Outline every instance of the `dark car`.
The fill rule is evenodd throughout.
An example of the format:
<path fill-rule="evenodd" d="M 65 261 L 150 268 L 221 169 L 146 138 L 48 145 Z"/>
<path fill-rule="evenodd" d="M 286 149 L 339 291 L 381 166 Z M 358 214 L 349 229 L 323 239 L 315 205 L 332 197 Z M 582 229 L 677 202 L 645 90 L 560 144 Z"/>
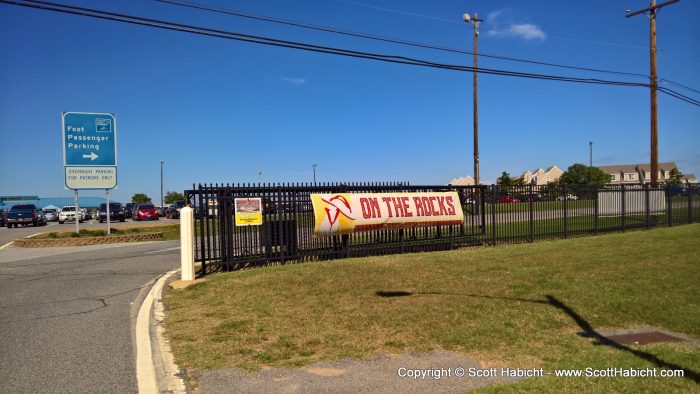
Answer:
<path fill-rule="evenodd" d="M 5 218 L 6 212 L 4 209 L 0 209 L 0 227 L 4 227 L 5 225 Z"/>
<path fill-rule="evenodd" d="M 138 204 L 134 203 L 127 203 L 125 206 L 125 212 L 126 218 L 132 218 L 133 220 L 133 213 L 134 207 Z"/>
<path fill-rule="evenodd" d="M 126 214 L 124 206 L 120 203 L 109 203 L 109 207 L 110 213 L 109 212 L 110 221 L 116 221 L 125 222 L 126 218 Z M 107 204 L 102 202 L 99 206 L 98 210 L 99 222 L 102 223 L 107 221 Z"/>
<path fill-rule="evenodd" d="M 147 220 L 159 220 L 157 210 L 154 205 L 150 204 L 140 204 L 135 206 L 132 214 L 132 218 L 134 221 Z"/>
<path fill-rule="evenodd" d="M 166 218 L 171 219 L 180 218 L 180 211 L 185 205 L 185 201 L 183 200 L 178 200 L 180 201 L 176 201 L 171 205 L 169 206 L 166 212 Z"/>
<path fill-rule="evenodd" d="M 19 204 L 11 207 L 7 213 L 5 219 L 7 228 L 17 227 L 21 224 L 26 225 L 32 224 L 33 226 L 44 225 L 46 224 L 45 217 L 42 211 L 38 210 L 34 204 Z"/>

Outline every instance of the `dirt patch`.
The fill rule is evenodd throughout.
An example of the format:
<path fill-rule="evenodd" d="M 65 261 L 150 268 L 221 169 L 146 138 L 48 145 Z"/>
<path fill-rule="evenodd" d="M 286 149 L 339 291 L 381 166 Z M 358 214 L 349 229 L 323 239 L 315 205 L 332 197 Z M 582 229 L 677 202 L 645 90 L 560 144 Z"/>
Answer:
<path fill-rule="evenodd" d="M 463 355 L 445 351 L 435 351 L 427 353 L 412 353 L 400 355 L 380 355 L 365 360 L 349 359 L 319 362 L 308 367 L 287 369 L 277 368 L 269 368 L 253 373 L 237 368 L 210 370 L 201 370 L 193 372 L 203 393 L 223 393 L 227 392 L 248 393 L 292 392 L 315 393 L 357 393 L 365 392 L 395 394 L 400 393 L 453 393 L 505 382 L 518 382 L 519 378 L 503 377 L 499 372 L 493 376 L 475 377 L 469 376 L 470 369 L 488 372 L 481 364 Z"/>

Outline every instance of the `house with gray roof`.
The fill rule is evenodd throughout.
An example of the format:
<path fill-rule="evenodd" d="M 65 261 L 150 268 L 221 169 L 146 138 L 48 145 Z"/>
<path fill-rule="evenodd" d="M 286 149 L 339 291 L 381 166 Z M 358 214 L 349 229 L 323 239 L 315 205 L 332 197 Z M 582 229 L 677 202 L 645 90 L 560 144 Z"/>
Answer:
<path fill-rule="evenodd" d="M 650 164 L 647 163 L 643 164 L 627 164 L 619 165 L 599 166 L 598 168 L 612 177 L 610 184 L 623 185 L 621 184 L 630 185 L 634 184 L 637 185 L 651 182 L 651 175 Z M 678 168 L 675 162 L 658 163 L 658 174 L 657 178 L 660 183 L 663 183 L 670 179 L 671 170 Z M 693 174 L 687 174 L 682 181 L 690 183 L 697 183 L 697 180 Z"/>

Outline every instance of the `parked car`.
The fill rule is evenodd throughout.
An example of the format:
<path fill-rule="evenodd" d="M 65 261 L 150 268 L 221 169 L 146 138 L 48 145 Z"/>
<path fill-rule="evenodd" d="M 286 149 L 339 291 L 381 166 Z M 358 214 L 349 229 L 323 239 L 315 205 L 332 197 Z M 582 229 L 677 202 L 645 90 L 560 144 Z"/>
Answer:
<path fill-rule="evenodd" d="M 565 194 L 567 195 L 559 196 L 557 199 L 557 200 L 562 201 L 566 199 L 567 200 L 578 200 L 578 196 L 571 194 Z"/>
<path fill-rule="evenodd" d="M 126 215 L 124 206 L 120 203 L 115 203 L 109 202 L 109 215 L 110 221 L 115 221 L 126 222 Z M 98 208 L 98 217 L 100 224 L 107 221 L 107 203 L 101 203 Z"/>
<path fill-rule="evenodd" d="M 132 218 L 133 220 L 133 210 L 136 205 L 136 203 L 127 203 L 125 206 L 125 212 L 126 218 Z"/>
<path fill-rule="evenodd" d="M 91 211 L 84 208 L 80 208 L 81 213 L 82 212 L 84 221 L 85 220 L 92 220 L 93 218 L 92 213 Z"/>
<path fill-rule="evenodd" d="M 6 213 L 5 209 L 0 209 L 0 227 L 4 227 L 6 224 L 5 225 L 6 217 Z"/>
<path fill-rule="evenodd" d="M 46 224 L 44 216 L 39 211 L 34 204 L 19 204 L 10 208 L 6 215 L 6 224 L 8 228 L 14 227 L 16 228 L 19 224 L 26 225 L 32 224 L 34 226 L 42 225 Z"/>
<path fill-rule="evenodd" d="M 158 214 L 156 208 L 151 204 L 140 204 L 135 206 L 132 216 L 133 220 L 137 221 L 146 220 L 158 220 Z"/>
<path fill-rule="evenodd" d="M 38 209 L 37 212 L 37 219 L 38 225 L 40 225 L 42 226 L 47 224 L 47 220 L 46 215 L 43 210 L 44 209 Z"/>
<path fill-rule="evenodd" d="M 171 204 L 166 213 L 166 217 L 169 219 L 180 218 L 180 211 L 185 205 L 185 201 L 183 200 L 178 200 Z"/>
<path fill-rule="evenodd" d="M 46 217 L 47 222 L 54 221 L 58 221 L 58 212 L 56 209 L 50 208 L 44 208 L 43 211 Z"/>
<path fill-rule="evenodd" d="M 520 201 L 518 198 L 510 196 L 502 196 L 498 198 L 497 202 L 500 203 L 519 203 Z"/>
<path fill-rule="evenodd" d="M 75 221 L 77 215 L 77 220 L 82 223 L 84 220 L 83 214 L 79 209 L 76 216 L 76 211 L 75 206 L 64 206 L 59 213 L 58 221 L 60 225 L 67 221 Z"/>

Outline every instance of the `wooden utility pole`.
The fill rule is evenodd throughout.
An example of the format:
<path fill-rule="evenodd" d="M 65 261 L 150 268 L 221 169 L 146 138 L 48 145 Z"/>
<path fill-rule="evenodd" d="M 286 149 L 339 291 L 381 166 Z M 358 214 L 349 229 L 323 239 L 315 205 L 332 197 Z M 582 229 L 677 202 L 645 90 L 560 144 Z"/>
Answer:
<path fill-rule="evenodd" d="M 656 45 L 656 17 L 658 10 L 664 7 L 678 2 L 680 0 L 671 0 L 657 5 L 655 0 L 651 0 L 650 7 L 637 11 L 628 13 L 626 17 L 649 13 L 650 25 L 650 78 L 651 100 L 651 151 L 650 155 L 651 162 L 650 166 L 651 176 L 651 186 L 656 188 L 658 180 L 658 129 L 657 106 L 657 84 Z"/>

